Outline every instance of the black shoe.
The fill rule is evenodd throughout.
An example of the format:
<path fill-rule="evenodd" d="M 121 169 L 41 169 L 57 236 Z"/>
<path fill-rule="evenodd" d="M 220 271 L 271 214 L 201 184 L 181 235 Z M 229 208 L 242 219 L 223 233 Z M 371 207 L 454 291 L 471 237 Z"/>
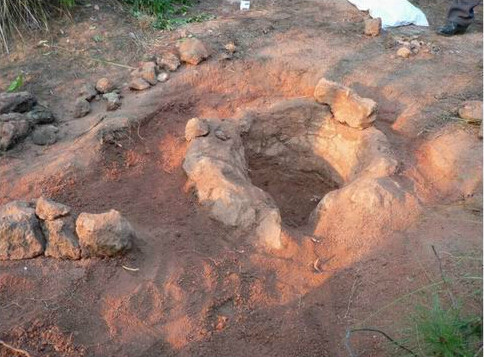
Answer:
<path fill-rule="evenodd" d="M 453 22 L 448 22 L 445 26 L 441 27 L 437 30 L 437 34 L 444 36 L 452 36 L 456 35 L 463 34 L 465 33 L 468 27 L 468 26 L 461 25 Z"/>

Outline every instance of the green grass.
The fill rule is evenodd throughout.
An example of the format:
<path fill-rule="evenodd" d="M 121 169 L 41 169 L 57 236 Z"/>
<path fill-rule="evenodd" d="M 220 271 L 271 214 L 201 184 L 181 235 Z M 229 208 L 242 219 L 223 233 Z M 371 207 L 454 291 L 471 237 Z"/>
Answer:
<path fill-rule="evenodd" d="M 376 307 L 374 312 L 364 319 L 351 327 L 349 331 L 356 332 L 370 328 L 375 328 L 388 334 L 395 342 L 388 341 L 387 356 L 402 357 L 416 356 L 421 357 L 475 357 L 482 356 L 483 332 L 482 301 L 482 256 L 480 252 L 473 252 L 467 255 L 460 252 L 445 252 L 445 265 L 441 265 L 442 258 L 434 250 L 439 268 L 438 272 L 434 277 L 426 268 L 426 278 L 430 280 L 429 284 L 417 288 L 405 294 L 382 306 Z M 392 311 L 391 318 L 387 316 L 388 311 Z M 359 338 L 366 338 L 362 331 Z M 355 353 L 359 352 L 355 347 Z"/>
<path fill-rule="evenodd" d="M 163 30 L 172 30 L 190 23 L 201 22 L 209 20 L 214 18 L 215 16 L 203 13 L 190 15 L 189 11 L 192 6 L 192 0 L 125 0 L 132 8 L 133 13 L 135 17 L 140 17 L 143 15 L 148 15 L 153 16 L 154 19 L 152 23 L 152 28 Z"/>
<path fill-rule="evenodd" d="M 433 298 L 432 305 L 427 307 L 421 305 L 417 307 L 413 318 L 414 326 L 413 333 L 417 341 L 419 354 L 423 356 L 448 357 L 471 357 L 478 353 L 480 346 L 482 334 L 482 317 L 474 315 L 465 315 L 462 310 L 462 306 L 451 306 L 447 308 L 443 307 L 440 297 L 436 293 Z"/>

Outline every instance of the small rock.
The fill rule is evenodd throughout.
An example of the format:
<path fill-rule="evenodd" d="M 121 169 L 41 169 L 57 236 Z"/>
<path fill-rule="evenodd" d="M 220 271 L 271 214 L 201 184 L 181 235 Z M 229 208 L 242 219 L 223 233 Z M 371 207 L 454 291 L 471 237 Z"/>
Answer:
<path fill-rule="evenodd" d="M 116 210 L 110 210 L 109 212 L 98 214 L 81 213 L 77 219 L 76 224 L 76 229 L 81 247 L 83 256 L 98 256 L 102 257 L 107 256 L 112 256 L 130 249 L 132 244 L 132 240 L 135 236 L 135 233 L 129 222 Z"/>
<path fill-rule="evenodd" d="M 107 78 L 102 78 L 98 80 L 95 87 L 98 92 L 102 94 L 104 94 L 113 91 L 114 87 L 114 84 Z"/>
<path fill-rule="evenodd" d="M 235 42 L 230 42 L 228 43 L 224 46 L 227 51 L 232 54 L 236 52 L 236 47 L 234 43 Z"/>
<path fill-rule="evenodd" d="M 217 138 L 223 141 L 229 140 L 230 139 L 230 135 L 229 135 L 222 130 L 221 128 L 216 128 L 218 129 L 215 129 L 214 133 Z"/>
<path fill-rule="evenodd" d="M 145 62 L 142 64 L 141 71 L 141 78 L 142 78 L 146 81 L 152 85 L 156 85 L 157 83 L 156 70 L 156 63 L 154 62 Z"/>
<path fill-rule="evenodd" d="M 143 79 L 141 78 L 134 78 L 130 83 L 129 85 L 130 89 L 138 91 L 146 90 L 146 89 L 150 88 L 150 84 Z"/>
<path fill-rule="evenodd" d="M 41 226 L 46 240 L 45 256 L 63 259 L 71 259 L 75 260 L 80 259 L 81 255 L 78 239 L 75 233 L 75 226 L 74 219 L 70 216 L 42 222 Z"/>
<path fill-rule="evenodd" d="M 15 260 L 32 258 L 42 254 L 44 251 L 44 240 L 37 217 L 34 210 L 28 203 L 19 201 L 14 201 L 0 207 L 0 260 Z"/>
<path fill-rule="evenodd" d="M 400 47 L 397 52 L 397 56 L 404 58 L 409 58 L 412 53 L 410 49 L 406 47 Z"/>
<path fill-rule="evenodd" d="M 42 195 L 37 201 L 36 205 L 35 212 L 38 217 L 43 220 L 52 220 L 68 215 L 70 212 L 70 207 L 65 205 L 43 197 Z"/>
<path fill-rule="evenodd" d="M 32 135 L 32 141 L 37 145 L 53 145 L 57 140 L 57 134 L 59 130 L 56 126 L 52 125 L 41 125 L 43 126 L 36 127 L 33 132 Z"/>
<path fill-rule="evenodd" d="M 197 118 L 191 118 L 187 123 L 185 130 L 185 137 L 188 142 L 192 140 L 197 137 L 207 136 L 210 132 L 210 128 L 206 120 L 201 119 Z"/>
<path fill-rule="evenodd" d="M 36 105 L 31 111 L 27 113 L 27 118 L 31 123 L 35 125 L 42 124 L 49 124 L 54 122 L 55 121 L 55 117 L 51 110 L 50 111 L 47 107 L 40 105 Z"/>
<path fill-rule="evenodd" d="M 473 122 L 477 123 L 482 122 L 483 118 L 483 102 L 481 101 L 467 101 L 463 103 L 463 105 L 459 108 L 458 112 L 460 117 L 465 120 L 469 122 Z"/>
<path fill-rule="evenodd" d="M 83 85 L 79 93 L 79 98 L 83 98 L 88 101 L 90 102 L 91 101 L 95 98 L 98 93 L 95 86 L 94 85 L 90 83 L 87 83 Z"/>
<path fill-rule="evenodd" d="M 189 38 L 184 40 L 183 40 L 178 43 L 178 48 L 180 53 L 180 57 L 181 61 L 193 65 L 197 65 L 201 62 L 209 57 L 209 52 L 205 45 L 199 39 L 193 38 Z"/>
<path fill-rule="evenodd" d="M 369 19 L 365 20 L 365 27 L 364 31 L 365 35 L 375 37 L 375 36 L 379 36 L 382 28 L 382 22 L 381 18 L 377 18 L 373 19 Z"/>
<path fill-rule="evenodd" d="M 118 109 L 121 105 L 121 101 L 120 96 L 118 93 L 114 92 L 110 92 L 103 95 L 103 98 L 107 100 L 107 111 L 114 111 Z"/>
<path fill-rule="evenodd" d="M 12 113 L 10 114 L 2 115 L 3 118 L 0 122 L 0 151 L 4 151 L 9 149 L 15 145 L 19 141 L 26 137 L 29 134 L 31 127 L 30 123 L 20 114 Z M 12 120 L 4 121 L 5 117 L 16 117 Z"/>
<path fill-rule="evenodd" d="M 78 98 L 75 103 L 74 112 L 74 117 L 77 118 L 81 118 L 87 115 L 91 110 L 90 104 L 86 99 L 82 98 Z"/>
<path fill-rule="evenodd" d="M 179 57 L 174 53 L 170 52 L 166 52 L 161 55 L 161 57 L 157 58 L 156 62 L 160 68 L 165 69 L 169 71 L 176 71 L 181 64 L 180 61 Z"/>
<path fill-rule="evenodd" d="M 147 82 L 152 85 L 156 85 L 157 81 L 156 74 L 156 64 L 153 62 L 142 62 L 139 68 L 131 73 L 132 76 L 136 78 L 141 78 L 145 80 Z"/>
<path fill-rule="evenodd" d="M 37 102 L 34 96 L 28 92 L 24 92 L 10 93 L 0 93 L 0 114 L 15 112 L 24 113 L 30 111 Z"/>
<path fill-rule="evenodd" d="M 158 82 L 166 82 L 169 78 L 169 74 L 166 72 L 162 72 L 158 74 L 157 78 Z"/>
<path fill-rule="evenodd" d="M 322 78 L 318 83 L 315 89 L 314 96 L 318 103 L 329 105 L 335 119 L 339 122 L 348 124 L 351 128 L 362 129 L 369 127 L 376 119 L 376 115 L 378 107 L 376 103 L 372 100 L 367 98 L 362 98 L 351 89 L 337 83 Z"/>

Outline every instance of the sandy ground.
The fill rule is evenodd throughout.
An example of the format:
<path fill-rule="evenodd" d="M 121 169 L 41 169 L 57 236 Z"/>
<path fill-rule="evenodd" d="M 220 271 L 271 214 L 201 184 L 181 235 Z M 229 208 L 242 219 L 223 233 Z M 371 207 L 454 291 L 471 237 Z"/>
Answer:
<path fill-rule="evenodd" d="M 73 19 L 56 22 L 49 37 L 50 48 L 33 46 L 46 35 L 26 40 L 9 56 L 0 57 L 0 88 L 4 88 L 20 69 L 28 73 L 27 88 L 52 107 L 60 121 L 61 141 L 50 147 L 37 147 L 27 140 L 0 158 L 0 203 L 46 195 L 71 206 L 75 213 L 117 209 L 131 221 L 139 233 L 134 250 L 124 257 L 107 260 L 60 261 L 46 258 L 0 263 L 0 339 L 40 356 L 347 356 L 343 340 L 347 329 L 357 325 L 378 327 L 399 338 L 416 304 L 427 298 L 419 294 L 393 304 L 398 298 L 440 279 L 439 263 L 431 247 L 435 246 L 448 276 L 481 275 L 482 202 L 477 209 L 459 201 L 450 202 L 436 197 L 427 204 L 418 222 L 407 230 L 389 235 L 369 253 L 345 260 L 344 251 L 332 251 L 311 239 L 303 223 L 311 208 L 312 182 L 298 176 L 291 182 L 268 181 L 271 175 L 263 172 L 253 180 L 268 190 L 282 209 L 286 235 L 294 242 L 281 256 L 271 255 L 255 250 L 238 234 L 211 219 L 185 187 L 186 177 L 181 167 L 185 150 L 184 125 L 192 116 L 230 118 L 246 108 L 263 108 L 283 98 L 311 97 L 316 83 L 321 76 L 343 83 L 380 103 L 380 113 L 376 126 L 388 136 L 402 165 L 402 175 L 411 171 L 417 161 L 416 152 L 431 134 L 449 124 L 477 135 L 477 129 L 455 119 L 455 110 L 463 100 L 482 99 L 482 7 L 477 10 L 479 18 L 464 37 L 440 38 L 433 31 L 445 16 L 447 1 L 417 1 L 431 21 L 430 29 L 411 27 L 393 29 L 374 39 L 361 34 L 366 15 L 342 0 L 265 1 L 254 1 L 252 11 L 243 13 L 226 1 L 208 1 L 197 5 L 197 9 L 217 14 L 217 19 L 168 33 L 144 31 L 125 14 L 112 2 L 97 2 L 101 9 L 85 8 Z M 134 94 L 125 89 L 121 114 L 139 117 L 141 125 L 116 144 L 97 149 L 75 146 L 78 137 L 104 114 L 103 103 L 96 103 L 90 116 L 72 120 L 72 107 L 79 84 L 109 75 L 121 86 L 129 79 L 129 69 L 93 62 L 92 57 L 132 66 L 144 56 L 172 47 L 182 31 L 188 31 L 208 43 L 214 52 L 210 60 L 196 67 L 182 67 L 169 81 L 143 93 Z M 435 46 L 435 53 L 421 53 L 409 59 L 396 58 L 392 37 L 414 35 Z M 395 352 L 381 337 L 371 333 L 355 336 L 352 342 L 360 355 L 385 356 Z M 235 41 L 238 50 L 231 61 L 219 59 L 225 43 Z M 463 280 L 454 287 L 456 293 L 467 297 L 477 286 Z M 481 314 L 480 296 L 466 299 L 466 310 Z M 322 273 L 315 272 L 313 262 L 320 257 L 325 262 Z M 99 44 L 90 39 L 99 32 L 106 39 Z M 254 169 L 268 170 L 265 163 L 254 163 Z M 302 186 L 291 196 L 289 186 Z M 0 347 L 0 357 L 13 355 Z M 122 265 L 140 269 L 136 272 L 124 270 Z"/>

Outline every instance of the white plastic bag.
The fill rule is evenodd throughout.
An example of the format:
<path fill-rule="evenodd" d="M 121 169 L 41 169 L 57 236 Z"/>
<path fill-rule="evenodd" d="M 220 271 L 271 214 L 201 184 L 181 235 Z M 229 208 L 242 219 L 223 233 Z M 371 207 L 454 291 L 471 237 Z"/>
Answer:
<path fill-rule="evenodd" d="M 365 11 L 369 11 L 370 16 L 374 18 L 382 18 L 382 28 L 402 26 L 413 24 L 419 26 L 430 26 L 425 15 L 420 9 L 416 7 L 406 0 L 347 0 L 354 5 L 360 10 Z"/>

